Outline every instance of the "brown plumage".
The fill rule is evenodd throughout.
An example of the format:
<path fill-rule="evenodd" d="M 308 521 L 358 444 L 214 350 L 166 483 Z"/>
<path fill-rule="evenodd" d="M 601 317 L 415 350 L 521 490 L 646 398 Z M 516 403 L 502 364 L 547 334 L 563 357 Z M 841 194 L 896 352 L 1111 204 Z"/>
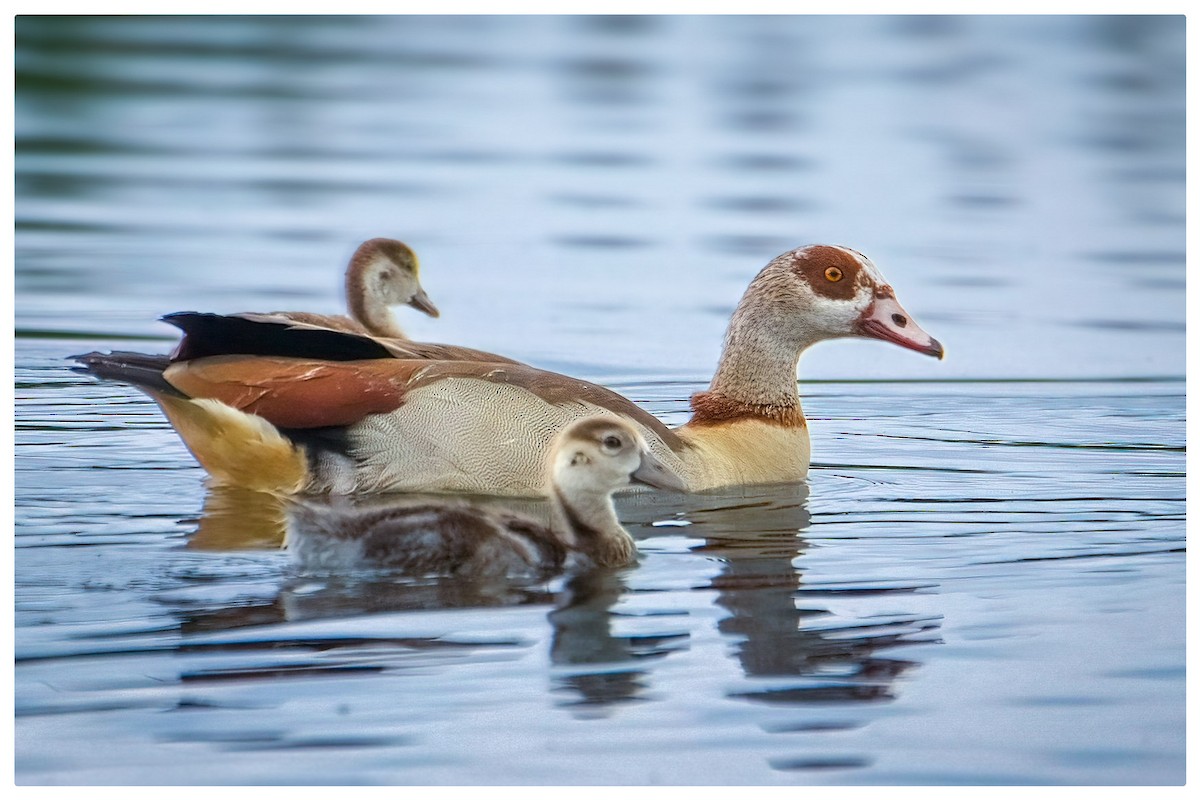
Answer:
<path fill-rule="evenodd" d="M 689 402 L 693 413 L 688 425 L 694 427 L 720 424 L 741 419 L 757 419 L 767 423 L 785 427 L 799 428 L 806 426 L 806 421 L 798 403 L 794 405 L 757 404 L 745 402 L 729 396 L 712 392 L 700 392 L 692 395 Z"/>

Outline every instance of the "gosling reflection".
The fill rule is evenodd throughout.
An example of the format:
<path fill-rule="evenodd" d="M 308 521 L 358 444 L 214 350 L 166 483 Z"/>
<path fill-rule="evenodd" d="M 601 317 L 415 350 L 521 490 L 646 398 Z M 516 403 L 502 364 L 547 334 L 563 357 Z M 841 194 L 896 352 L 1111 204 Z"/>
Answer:
<path fill-rule="evenodd" d="M 548 616 L 554 630 L 549 658 L 563 672 L 554 679 L 555 688 L 567 693 L 563 705 L 592 709 L 635 700 L 644 693 L 649 683 L 647 670 L 636 665 L 648 659 L 661 658 L 679 649 L 689 636 L 687 632 L 650 635 L 614 635 L 612 630 L 613 608 L 626 591 L 623 573 L 612 570 L 593 570 L 573 575 L 567 583 L 559 605 Z M 603 666 L 603 669 L 587 669 L 592 666 Z"/>

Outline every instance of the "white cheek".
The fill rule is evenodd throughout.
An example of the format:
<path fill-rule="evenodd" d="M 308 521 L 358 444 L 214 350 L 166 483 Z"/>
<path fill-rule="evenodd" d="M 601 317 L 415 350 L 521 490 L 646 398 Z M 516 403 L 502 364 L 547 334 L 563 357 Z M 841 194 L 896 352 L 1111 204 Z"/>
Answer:
<path fill-rule="evenodd" d="M 823 335 L 837 337 L 852 334 L 859 319 L 872 300 L 872 292 L 869 286 L 859 286 L 852 297 L 844 300 L 825 297 L 808 290 L 810 297 L 805 306 L 808 310 L 801 321 L 802 325 L 810 331 Z"/>
<path fill-rule="evenodd" d="M 406 281 L 398 277 L 394 277 L 387 282 L 385 291 L 389 298 L 391 303 L 396 304 L 406 302 L 412 294 L 407 291 Z"/>

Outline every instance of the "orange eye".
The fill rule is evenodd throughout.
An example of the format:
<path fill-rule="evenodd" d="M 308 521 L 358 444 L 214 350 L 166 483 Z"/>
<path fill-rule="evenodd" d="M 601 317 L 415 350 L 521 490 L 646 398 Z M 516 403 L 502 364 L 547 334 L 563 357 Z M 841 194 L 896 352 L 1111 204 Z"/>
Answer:
<path fill-rule="evenodd" d="M 831 266 L 826 269 L 824 274 L 827 279 L 832 282 L 837 282 L 841 280 L 843 276 L 843 273 L 841 269 L 835 266 Z"/>

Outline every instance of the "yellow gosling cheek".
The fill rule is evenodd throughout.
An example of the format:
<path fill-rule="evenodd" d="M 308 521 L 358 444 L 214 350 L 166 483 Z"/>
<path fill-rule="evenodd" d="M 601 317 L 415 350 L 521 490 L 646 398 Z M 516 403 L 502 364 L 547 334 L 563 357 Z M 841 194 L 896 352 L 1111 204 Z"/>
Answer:
<path fill-rule="evenodd" d="M 156 399 L 171 423 L 197 461 L 207 470 L 216 482 L 248 489 L 294 493 L 301 491 L 309 481 L 305 454 L 262 418 L 242 412 L 213 400 L 193 400 L 161 395 Z"/>

